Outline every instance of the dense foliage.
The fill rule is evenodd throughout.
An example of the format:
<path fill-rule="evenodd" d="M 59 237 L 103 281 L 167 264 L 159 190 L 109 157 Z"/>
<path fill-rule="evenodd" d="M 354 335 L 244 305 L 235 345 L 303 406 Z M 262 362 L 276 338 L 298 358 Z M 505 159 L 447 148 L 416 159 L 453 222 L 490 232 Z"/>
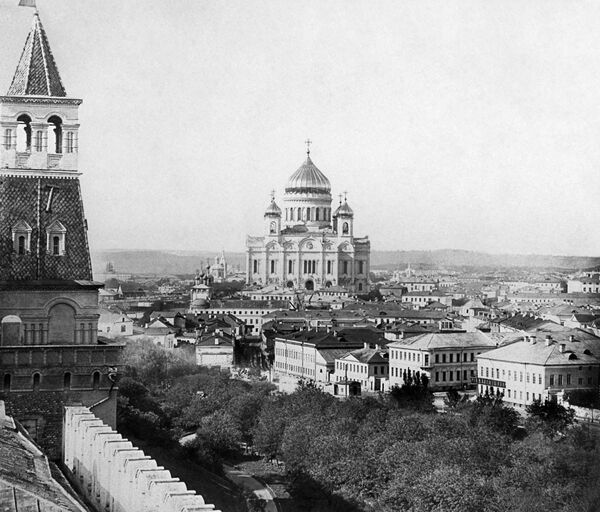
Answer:
<path fill-rule="evenodd" d="M 529 511 L 592 512 L 600 507 L 600 449 L 595 436 L 583 427 L 569 425 L 561 411 L 543 411 L 544 404 L 537 404 L 531 411 L 533 419 L 527 421 L 497 398 L 485 397 L 469 402 L 454 394 L 448 395 L 445 414 L 435 413 L 427 386 L 421 378 L 395 390 L 386 397 L 339 400 L 310 385 L 303 385 L 290 395 L 275 394 L 270 384 L 239 381 L 218 373 L 179 374 L 183 365 L 163 354 L 143 355 L 131 349 L 129 377 L 121 380 L 120 420 L 131 420 L 132 411 L 137 411 L 151 434 L 169 433 L 172 438 L 194 430 L 197 434 L 194 449 L 207 464 L 218 464 L 220 459 L 239 451 L 240 443 L 248 443 L 267 458 L 277 458 L 285 463 L 291 492 L 297 500 L 320 498 L 302 510 L 410 512 Z M 156 375 L 166 375 L 166 382 L 157 382 Z"/>

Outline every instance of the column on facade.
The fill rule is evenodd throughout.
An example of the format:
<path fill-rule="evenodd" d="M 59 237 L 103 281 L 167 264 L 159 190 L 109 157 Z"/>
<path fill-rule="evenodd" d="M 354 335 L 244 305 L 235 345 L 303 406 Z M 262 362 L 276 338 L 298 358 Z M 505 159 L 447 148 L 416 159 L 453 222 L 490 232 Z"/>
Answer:
<path fill-rule="evenodd" d="M 262 264 L 263 269 L 258 269 L 260 270 L 261 278 L 263 286 L 267 284 L 268 282 L 268 268 L 269 252 L 267 248 L 266 247 L 263 253 Z"/>
<path fill-rule="evenodd" d="M 286 268 L 285 268 L 287 263 L 286 259 L 287 253 L 283 247 L 279 254 L 278 262 L 280 266 L 277 270 L 279 278 L 279 282 L 281 286 L 285 287 L 286 283 Z"/>
<path fill-rule="evenodd" d="M 249 285 L 252 281 L 252 270 L 253 272 L 252 263 L 252 251 L 248 249 L 247 258 L 247 268 L 246 272 L 247 278 L 246 280 Z"/>
<path fill-rule="evenodd" d="M 298 287 L 301 287 L 302 283 L 302 267 L 301 263 L 302 259 L 302 254 L 300 248 L 298 248 L 297 259 L 297 268 L 296 273 L 298 285 Z"/>

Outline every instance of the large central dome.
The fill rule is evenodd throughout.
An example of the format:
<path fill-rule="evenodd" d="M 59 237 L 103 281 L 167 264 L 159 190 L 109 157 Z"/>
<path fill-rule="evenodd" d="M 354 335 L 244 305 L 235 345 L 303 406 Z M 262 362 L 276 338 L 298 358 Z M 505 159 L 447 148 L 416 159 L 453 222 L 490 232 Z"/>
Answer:
<path fill-rule="evenodd" d="M 285 189 L 286 193 L 330 193 L 331 187 L 329 180 L 313 163 L 309 156 L 303 164 L 289 179 Z"/>

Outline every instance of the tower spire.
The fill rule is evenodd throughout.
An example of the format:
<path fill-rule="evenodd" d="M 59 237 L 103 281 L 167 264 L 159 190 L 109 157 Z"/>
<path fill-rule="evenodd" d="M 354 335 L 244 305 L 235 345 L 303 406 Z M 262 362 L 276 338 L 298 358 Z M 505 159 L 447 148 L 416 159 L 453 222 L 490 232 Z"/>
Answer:
<path fill-rule="evenodd" d="M 7 93 L 8 96 L 42 96 L 65 97 L 66 93 L 44 29 L 36 8 L 33 18 L 32 25 L 11 84 Z M 35 7 L 35 2 L 29 2 L 19 4 Z"/>

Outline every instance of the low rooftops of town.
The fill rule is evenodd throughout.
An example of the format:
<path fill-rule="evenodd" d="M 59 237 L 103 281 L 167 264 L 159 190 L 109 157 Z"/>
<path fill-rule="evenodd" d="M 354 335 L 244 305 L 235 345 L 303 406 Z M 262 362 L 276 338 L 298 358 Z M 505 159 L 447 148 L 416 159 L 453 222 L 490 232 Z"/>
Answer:
<path fill-rule="evenodd" d="M 353 358 L 359 362 L 367 364 L 372 363 L 389 363 L 389 356 L 387 350 L 378 349 L 372 348 L 363 348 L 351 352 L 344 356 L 344 359 L 349 358 Z"/>
<path fill-rule="evenodd" d="M 289 306 L 289 301 L 285 300 L 240 300 L 233 299 L 231 300 L 212 300 L 209 307 L 204 309 L 279 309 L 283 309 Z"/>
<path fill-rule="evenodd" d="M 511 362 L 544 365 L 567 365 L 600 364 L 600 338 L 594 345 L 582 338 L 581 333 L 577 333 L 571 337 L 552 335 L 548 338 L 537 336 L 525 336 L 519 341 L 499 347 L 479 356 L 483 358 Z"/>
<path fill-rule="evenodd" d="M 496 346 L 496 342 L 481 332 L 474 332 L 433 333 L 423 334 L 403 340 L 395 342 L 389 344 L 388 347 L 399 348 L 411 348 L 423 350 L 480 347 L 492 347 Z"/>

